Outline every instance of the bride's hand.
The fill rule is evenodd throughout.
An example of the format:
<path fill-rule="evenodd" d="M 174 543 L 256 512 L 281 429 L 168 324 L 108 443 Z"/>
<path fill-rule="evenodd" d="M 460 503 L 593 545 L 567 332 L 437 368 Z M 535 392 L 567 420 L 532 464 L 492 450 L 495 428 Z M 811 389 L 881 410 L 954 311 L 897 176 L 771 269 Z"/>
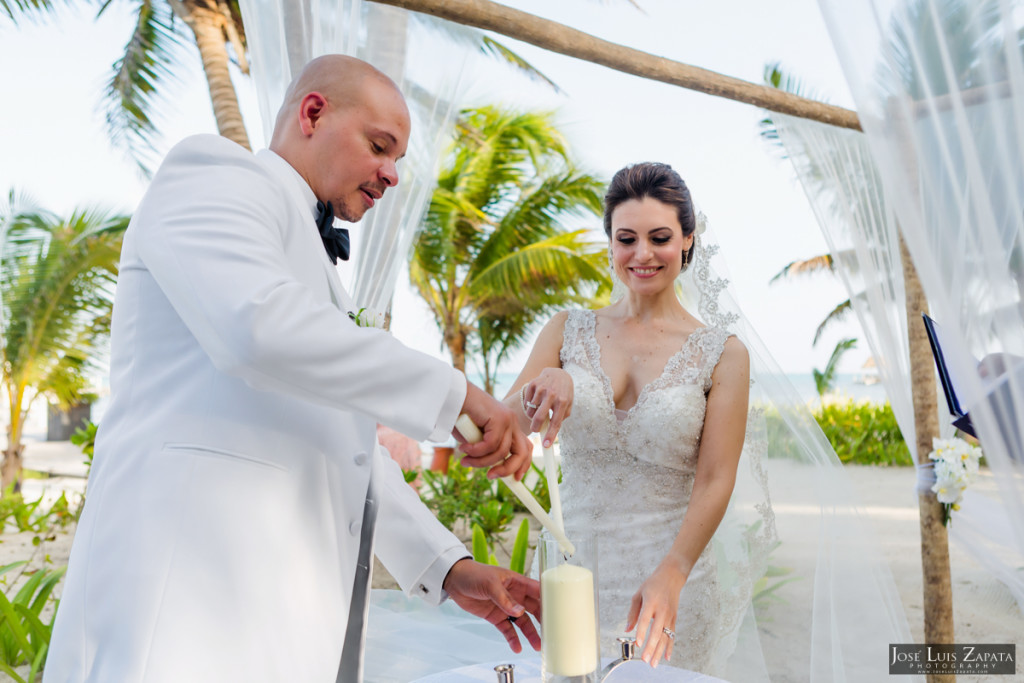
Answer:
<path fill-rule="evenodd" d="M 678 569 L 662 564 L 647 578 L 633 597 L 625 629 L 629 631 L 637 627 L 636 637 L 637 647 L 643 647 L 641 658 L 654 668 L 663 656 L 666 661 L 670 658 L 673 649 L 675 624 L 677 616 L 679 595 L 687 579 Z"/>
<path fill-rule="evenodd" d="M 574 393 L 574 386 L 571 376 L 564 369 L 548 367 L 524 387 L 522 395 L 526 417 L 531 420 L 530 432 L 539 432 L 543 427 L 545 419 L 550 414 L 550 425 L 542 438 L 544 447 L 548 447 L 553 443 L 563 421 L 570 416 Z"/>

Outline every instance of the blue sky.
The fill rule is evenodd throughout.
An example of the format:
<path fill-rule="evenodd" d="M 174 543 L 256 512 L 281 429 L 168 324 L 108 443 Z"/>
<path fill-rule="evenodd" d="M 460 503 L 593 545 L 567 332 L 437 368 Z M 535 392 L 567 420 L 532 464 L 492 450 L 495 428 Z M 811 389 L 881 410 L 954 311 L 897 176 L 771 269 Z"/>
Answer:
<path fill-rule="evenodd" d="M 858 334 L 855 323 L 835 330 L 813 349 L 810 344 L 816 324 L 845 295 L 840 285 L 825 276 L 769 286 L 768 279 L 790 260 L 825 252 L 826 246 L 791 168 L 759 140 L 757 122 L 763 115 L 755 108 L 615 72 L 512 41 L 517 49 L 565 90 L 562 96 L 524 83 L 497 64 L 470 84 L 470 98 L 476 102 L 501 102 L 557 109 L 561 125 L 583 165 L 607 177 L 624 164 L 645 160 L 667 161 L 680 171 L 717 233 L 739 300 L 783 370 L 803 373 L 824 365 L 837 339 Z M 100 91 L 129 34 L 132 23 L 124 5 L 114 3 L 99 21 L 81 10 L 61 9 L 57 20 L 15 27 L 0 19 L 0 89 L 6 102 L 0 108 L 0 188 L 28 191 L 44 206 L 63 213 L 76 206 L 101 204 L 130 212 L 145 190 L 145 183 L 123 153 L 111 147 L 104 130 Z M 612 41 L 758 83 L 766 62 L 777 60 L 836 104 L 850 106 L 851 99 L 815 1 L 811 0 L 710 2 L 689 0 L 639 0 L 643 13 L 624 1 L 566 0 L 507 0 L 509 5 L 559 21 Z M 182 80 L 162 114 L 163 149 L 190 133 L 216 132 L 197 56 L 186 54 Z M 436 328 L 415 296 L 400 284 L 395 304 L 395 335 L 418 348 L 441 357 Z M 236 79 L 253 145 L 262 146 L 261 125 L 251 82 Z M 863 347 L 850 353 L 841 369 L 855 373 L 869 353 Z"/>

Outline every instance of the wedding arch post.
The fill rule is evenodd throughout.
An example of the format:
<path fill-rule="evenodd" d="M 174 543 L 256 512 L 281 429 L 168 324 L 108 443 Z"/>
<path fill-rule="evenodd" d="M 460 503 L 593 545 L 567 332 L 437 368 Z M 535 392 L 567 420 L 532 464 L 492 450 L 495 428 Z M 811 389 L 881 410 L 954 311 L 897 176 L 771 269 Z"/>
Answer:
<path fill-rule="evenodd" d="M 852 111 L 658 56 L 604 40 L 562 24 L 486 0 L 370 0 L 377 3 L 395 6 L 501 34 L 547 50 L 641 77 L 756 106 L 764 109 L 854 130 L 862 130 L 858 115 Z M 918 462 L 927 463 L 933 437 L 939 437 L 936 388 L 931 350 L 921 320 L 921 313 L 928 310 L 922 286 L 901 236 L 900 242 L 907 306 L 909 344 Z M 947 532 L 941 521 L 941 505 L 933 492 L 925 491 L 919 494 L 923 572 L 924 624 L 925 641 L 931 643 L 953 643 L 952 595 Z"/>
<path fill-rule="evenodd" d="M 911 382 L 915 421 L 917 462 L 919 466 L 929 464 L 933 437 L 939 437 L 937 389 L 931 351 L 922 317 L 928 310 L 924 291 L 903 236 L 898 239 L 903 268 L 906 302 L 907 332 L 909 337 Z M 952 596 L 947 530 L 943 523 L 942 505 L 933 491 L 918 489 L 920 523 L 923 587 L 924 634 L 926 643 L 954 643 Z M 927 674 L 928 683 L 956 680 L 950 675 Z"/>

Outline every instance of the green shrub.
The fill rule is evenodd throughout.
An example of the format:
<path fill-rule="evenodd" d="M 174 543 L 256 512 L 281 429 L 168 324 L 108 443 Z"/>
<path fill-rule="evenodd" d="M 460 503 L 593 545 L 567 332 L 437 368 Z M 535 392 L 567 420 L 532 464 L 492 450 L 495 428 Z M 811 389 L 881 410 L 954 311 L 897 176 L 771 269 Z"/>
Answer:
<path fill-rule="evenodd" d="M 36 534 L 32 542 L 37 545 L 57 528 L 63 528 L 76 519 L 78 511 L 72 511 L 66 496 L 63 492 L 48 510 L 41 507 L 42 495 L 34 501 L 26 502 L 20 492 L 15 492 L 13 483 L 8 486 L 0 500 L 0 531 L 24 532 L 28 531 Z"/>
<path fill-rule="evenodd" d="M 56 569 L 35 571 L 11 599 L 6 592 L 0 592 L 0 669 L 18 683 L 31 683 L 37 679 L 39 671 L 44 664 L 53 626 L 53 617 L 47 624 L 42 621 L 41 614 L 51 599 L 51 593 L 65 571 L 66 567 Z M 0 568 L 0 575 L 4 575 L 11 570 L 24 565 L 24 561 L 9 564 Z M 13 668 L 30 664 L 30 671 L 27 679 L 18 675 Z M 2 576 L 4 584 L 8 577 Z"/>
<path fill-rule="evenodd" d="M 83 427 L 77 428 L 70 438 L 70 442 L 75 445 L 79 446 L 83 453 L 87 459 L 83 462 L 91 468 L 94 452 L 97 425 L 90 421 Z"/>
<path fill-rule="evenodd" d="M 812 405 L 810 409 L 813 416 L 843 464 L 898 466 L 912 466 L 913 462 L 889 402 L 879 404 L 866 401 L 857 402 L 849 400 Z M 776 458 L 796 457 L 800 447 L 799 441 L 787 427 L 786 416 L 773 406 L 764 410 L 766 436 L 771 447 L 767 457 Z"/>
<path fill-rule="evenodd" d="M 843 402 L 826 403 L 813 408 L 814 416 L 842 462 L 863 465 L 910 466 L 914 464 L 897 422 L 891 406 L 888 402 L 881 404 L 866 401 L 856 402 L 850 400 Z"/>
<path fill-rule="evenodd" d="M 514 513 L 514 504 L 503 497 L 498 482 L 487 478 L 485 469 L 463 467 L 454 455 L 450 461 L 447 473 L 426 470 L 422 471 L 423 485 L 420 490 L 420 497 L 434 513 L 442 524 L 452 530 L 461 519 L 466 525 L 476 524 L 480 526 L 488 540 L 492 541 L 505 530 Z"/>
<path fill-rule="evenodd" d="M 423 483 L 419 492 L 421 499 L 443 525 L 452 530 L 461 519 L 467 526 L 476 524 L 480 526 L 488 542 L 492 543 L 504 532 L 517 512 L 527 512 L 526 508 L 507 487 L 487 478 L 485 469 L 464 467 L 460 464 L 458 455 L 452 455 L 447 473 L 428 470 L 422 471 Z M 543 470 L 531 464 L 532 471 L 537 479 L 529 489 L 544 509 L 550 509 L 550 496 Z"/>

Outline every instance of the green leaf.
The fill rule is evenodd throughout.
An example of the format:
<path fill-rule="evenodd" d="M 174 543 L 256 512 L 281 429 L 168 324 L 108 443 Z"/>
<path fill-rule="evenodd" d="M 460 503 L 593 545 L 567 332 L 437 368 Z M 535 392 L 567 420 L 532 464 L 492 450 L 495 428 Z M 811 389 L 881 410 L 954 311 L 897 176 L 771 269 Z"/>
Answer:
<path fill-rule="evenodd" d="M 67 567 L 65 566 L 47 572 L 46 576 L 41 583 L 38 591 L 31 605 L 31 611 L 37 615 L 41 614 L 44 607 L 52 592 L 66 572 Z"/>
<path fill-rule="evenodd" d="M 526 554 L 528 547 L 528 540 L 530 529 L 529 519 L 524 518 L 521 523 L 515 538 L 513 549 L 510 559 L 510 569 L 521 574 L 525 574 L 525 566 Z"/>
<path fill-rule="evenodd" d="M 13 639 L 16 646 L 15 656 L 18 656 L 18 652 L 23 653 L 26 659 L 30 661 L 35 656 L 36 650 L 32 646 L 22 625 L 17 613 L 12 604 L 4 594 L 0 592 L 0 614 L 4 615 L 5 634 L 9 634 Z M 12 661 L 9 657 L 7 661 Z"/>
<path fill-rule="evenodd" d="M 472 551 L 473 557 L 476 561 L 487 564 L 489 561 L 490 552 L 488 546 L 483 530 L 478 524 L 474 524 L 472 530 Z"/>
<path fill-rule="evenodd" d="M 28 683 L 35 683 L 37 674 L 45 664 L 48 651 L 48 639 L 46 644 L 40 647 L 32 664 L 29 675 Z M 52 632 L 52 623 L 49 628 Z"/>
<path fill-rule="evenodd" d="M 24 624 L 28 626 L 29 637 L 35 651 L 38 652 L 38 648 L 42 645 L 49 644 L 51 631 L 28 607 L 14 603 L 13 607 L 22 618 Z"/>

